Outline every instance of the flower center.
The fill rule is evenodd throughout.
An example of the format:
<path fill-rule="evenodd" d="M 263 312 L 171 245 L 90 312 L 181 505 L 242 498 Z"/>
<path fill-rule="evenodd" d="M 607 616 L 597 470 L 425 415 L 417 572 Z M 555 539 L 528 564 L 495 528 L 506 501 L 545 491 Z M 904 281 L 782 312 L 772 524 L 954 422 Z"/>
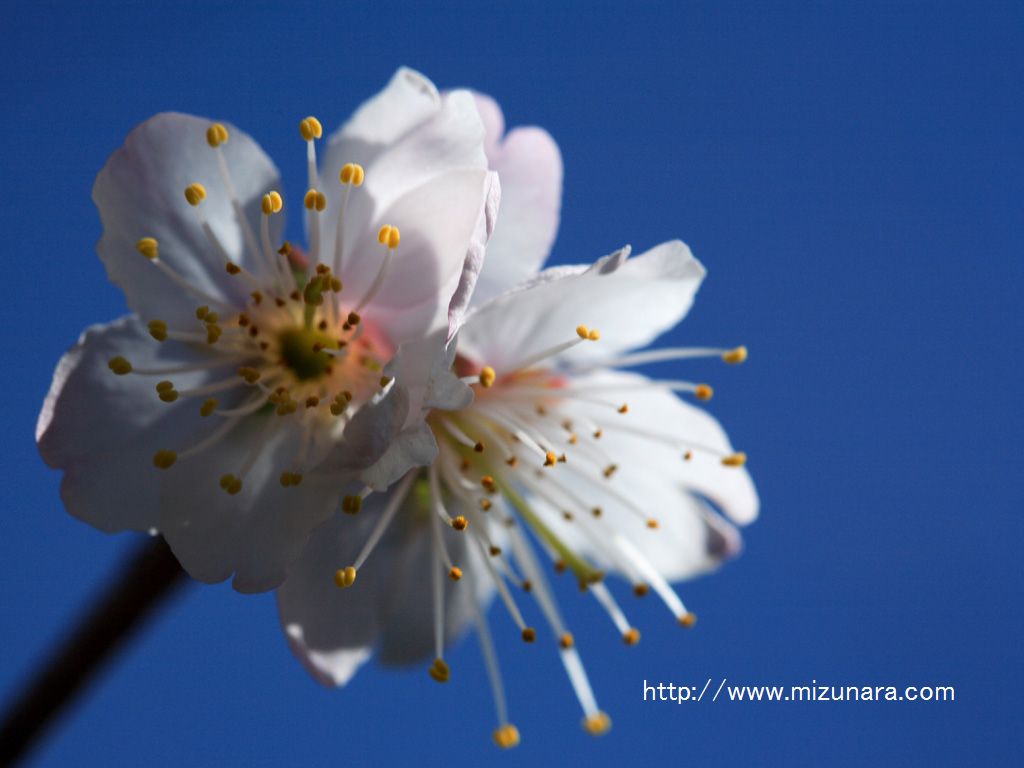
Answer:
<path fill-rule="evenodd" d="M 315 330 L 298 327 L 284 330 L 279 337 L 279 345 L 282 363 L 300 381 L 319 379 L 330 371 L 333 357 L 322 349 L 338 349 L 338 342 L 325 333 Z"/>

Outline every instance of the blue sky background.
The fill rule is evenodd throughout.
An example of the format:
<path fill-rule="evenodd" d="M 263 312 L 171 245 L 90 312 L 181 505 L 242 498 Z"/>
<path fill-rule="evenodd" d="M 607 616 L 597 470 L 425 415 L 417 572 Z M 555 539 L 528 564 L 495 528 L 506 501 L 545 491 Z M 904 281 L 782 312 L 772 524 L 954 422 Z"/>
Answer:
<path fill-rule="evenodd" d="M 676 236 L 686 240 L 710 271 L 692 313 L 666 342 L 748 344 L 752 357 L 744 367 L 693 366 L 717 386 L 713 409 L 746 452 L 764 504 L 743 556 L 718 574 L 680 588 L 702 621 L 693 632 L 680 631 L 657 603 L 622 597 L 645 638 L 637 649 L 624 648 L 601 611 L 564 582 L 561 595 L 600 701 L 616 725 L 599 741 L 580 730 L 578 707 L 553 653 L 523 646 L 499 611 L 491 612 L 522 746 L 502 754 L 491 745 L 492 713 L 484 669 L 474 639 L 452 652 L 453 682 L 442 688 L 417 671 L 365 669 L 345 691 L 319 689 L 291 657 L 279 632 L 272 596 L 242 597 L 223 586 L 190 589 L 150 624 L 62 720 L 34 756 L 35 765 L 199 765 L 544 764 L 620 765 L 670 760 L 696 765 L 1007 764 L 1021 752 L 1022 535 L 1020 250 L 1022 239 L 1022 5 L 1013 3 L 609 4 L 255 4 L 245 13 L 232 4 L 179 2 L 161 12 L 131 5 L 8 3 L 0 32 L 3 276 L 0 316 L 6 374 L 0 536 L 0 701 L 7 700 L 131 549 L 131 536 L 105 537 L 62 512 L 56 474 L 43 467 L 32 440 L 36 415 L 57 359 L 86 325 L 121 315 L 124 305 L 93 252 L 101 229 L 89 194 L 95 174 L 132 126 L 168 108 L 227 119 L 247 129 L 279 164 L 293 198 L 305 189 L 297 120 L 312 113 L 333 129 L 403 63 L 422 70 L 444 88 L 470 84 L 502 102 L 509 124 L 541 124 L 555 136 L 566 158 L 565 198 L 555 261 L 589 261 L 627 242 L 641 249 Z M 643 679 L 702 685 L 708 677 L 733 683 L 955 684 L 956 703 L 660 704 L 642 702 Z"/>

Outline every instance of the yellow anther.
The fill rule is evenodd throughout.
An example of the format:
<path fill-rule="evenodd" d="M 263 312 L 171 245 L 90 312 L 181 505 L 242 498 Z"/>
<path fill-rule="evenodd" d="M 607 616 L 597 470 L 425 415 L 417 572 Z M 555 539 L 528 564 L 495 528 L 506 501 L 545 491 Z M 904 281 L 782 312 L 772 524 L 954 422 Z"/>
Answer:
<path fill-rule="evenodd" d="M 698 384 L 694 390 L 694 394 L 697 399 L 704 401 L 710 400 L 713 395 L 713 389 L 709 385 L 703 384 Z"/>
<path fill-rule="evenodd" d="M 481 484 L 488 492 L 493 493 L 497 491 L 496 483 L 493 477 L 488 475 L 486 475 L 481 478 Z"/>
<path fill-rule="evenodd" d="M 589 338 L 590 331 L 586 325 L 580 325 L 576 327 L 576 332 L 579 337 L 584 340 L 588 340 Z"/>
<path fill-rule="evenodd" d="M 356 514 L 361 510 L 363 498 L 358 495 L 348 495 L 343 498 L 342 503 L 342 511 L 348 514 Z"/>
<path fill-rule="evenodd" d="M 213 345 L 220 338 L 222 331 L 221 327 L 215 324 L 209 324 L 207 327 L 207 343 Z"/>
<path fill-rule="evenodd" d="M 230 275 L 238 275 L 241 271 L 241 267 L 229 261 L 225 265 L 225 271 Z"/>
<path fill-rule="evenodd" d="M 392 377 L 384 376 L 379 378 L 379 384 L 382 389 L 387 387 L 393 379 Z"/>
<path fill-rule="evenodd" d="M 743 452 L 737 452 L 721 458 L 722 464 L 729 467 L 740 467 L 744 466 L 747 460 L 747 455 Z"/>
<path fill-rule="evenodd" d="M 169 391 L 173 391 L 174 387 L 173 383 L 169 380 L 162 380 L 155 385 L 155 388 L 158 393 Z"/>
<path fill-rule="evenodd" d="M 522 630 L 521 635 L 524 642 L 531 643 L 535 642 L 536 638 L 536 630 L 531 627 L 527 627 Z"/>
<path fill-rule="evenodd" d="M 748 356 L 748 349 L 744 346 L 739 346 L 722 354 L 722 358 L 726 363 L 733 364 L 739 364 L 745 362 Z"/>
<path fill-rule="evenodd" d="M 449 571 L 448 575 L 453 581 L 457 581 L 461 579 L 463 574 L 460 568 L 453 566 Z"/>
<path fill-rule="evenodd" d="M 137 241 L 136 248 L 139 253 L 151 260 L 158 258 L 159 253 L 158 242 L 155 238 L 150 237 L 146 237 Z"/>
<path fill-rule="evenodd" d="M 341 169 L 339 176 L 341 183 L 346 184 L 351 184 L 357 187 L 362 184 L 365 176 L 364 170 L 361 165 L 353 163 L 345 163 Z"/>
<path fill-rule="evenodd" d="M 185 197 L 188 203 L 193 206 L 198 206 L 206 197 L 206 191 L 204 186 L 198 183 L 193 183 L 186 188 L 184 192 Z"/>
<path fill-rule="evenodd" d="M 347 315 L 346 322 L 351 326 L 356 326 L 361 322 L 361 317 L 357 312 L 352 311 Z"/>
<path fill-rule="evenodd" d="M 215 148 L 227 142 L 229 138 L 229 133 L 227 128 L 221 123 L 213 123 L 208 128 L 206 134 L 207 141 L 210 147 Z"/>
<path fill-rule="evenodd" d="M 638 629 L 634 628 L 630 628 L 623 634 L 623 639 L 626 644 L 632 646 L 638 644 L 640 637 L 640 633 Z"/>
<path fill-rule="evenodd" d="M 562 649 L 571 649 L 574 645 L 574 638 L 572 634 L 567 631 L 560 636 L 559 640 L 559 644 Z"/>
<path fill-rule="evenodd" d="M 259 380 L 261 375 L 260 371 L 251 367 L 244 366 L 237 369 L 237 373 L 246 383 L 253 384 Z"/>
<path fill-rule="evenodd" d="M 603 473 L 604 477 L 610 479 L 618 469 L 617 465 L 613 464 L 610 464 L 604 468 Z"/>
<path fill-rule="evenodd" d="M 556 573 L 561 574 L 565 572 L 566 568 L 566 563 L 562 560 L 557 560 L 553 562 L 553 567 Z"/>
<path fill-rule="evenodd" d="M 225 474 L 220 479 L 219 483 L 221 488 L 230 495 L 234 495 L 240 492 L 242 485 L 242 480 L 239 478 L 231 474 Z"/>
<path fill-rule="evenodd" d="M 334 575 L 334 579 L 335 583 L 338 588 L 348 588 L 355 582 L 357 575 L 357 570 L 352 566 L 348 566 L 337 570 Z"/>
<path fill-rule="evenodd" d="M 306 408 L 314 408 L 318 406 L 321 400 L 316 396 L 310 396 L 306 398 L 305 404 Z"/>
<path fill-rule="evenodd" d="M 634 585 L 633 590 L 635 596 L 639 598 L 646 596 L 649 592 L 649 586 L 643 583 L 639 583 Z"/>
<path fill-rule="evenodd" d="M 468 526 L 468 522 L 465 517 L 460 515 L 452 519 L 451 525 L 455 530 L 460 531 L 464 531 Z"/>
<path fill-rule="evenodd" d="M 121 356 L 117 356 L 108 361 L 108 366 L 111 371 L 117 375 L 124 375 L 129 373 L 132 371 L 132 367 L 129 361 L 125 358 Z"/>
<path fill-rule="evenodd" d="M 628 413 L 629 409 L 629 407 L 627 403 L 623 403 L 617 410 L 619 414 L 624 414 Z"/>
<path fill-rule="evenodd" d="M 206 318 L 209 313 L 209 307 L 204 305 L 199 307 L 195 311 L 195 315 L 197 319 L 202 320 Z"/>
<path fill-rule="evenodd" d="M 493 368 L 489 366 L 485 366 L 481 371 L 479 375 L 479 383 L 485 388 L 491 387 L 494 383 L 496 378 L 496 374 Z"/>
<path fill-rule="evenodd" d="M 153 457 L 153 463 L 155 467 L 162 469 L 167 469 L 174 465 L 177 459 L 177 452 L 170 450 L 158 450 Z"/>
<path fill-rule="evenodd" d="M 545 455 L 544 467 L 554 466 L 558 459 L 557 455 L 552 451 L 548 451 Z"/>
<path fill-rule="evenodd" d="M 385 225 L 378 231 L 378 239 L 379 243 L 386 245 L 389 249 L 393 249 L 397 248 L 400 242 L 400 232 L 397 227 L 390 225 Z"/>
<path fill-rule="evenodd" d="M 304 197 L 304 207 L 308 210 L 324 211 L 327 205 L 327 200 L 325 194 L 314 189 L 309 189 Z"/>
<path fill-rule="evenodd" d="M 484 443 L 478 441 L 474 444 L 473 448 L 476 453 L 483 453 L 485 449 Z"/>
<path fill-rule="evenodd" d="M 281 196 L 278 192 L 273 190 L 263 195 L 261 202 L 261 210 L 264 215 L 270 215 L 278 213 L 283 209 L 283 200 Z"/>
<path fill-rule="evenodd" d="M 283 471 L 280 476 L 279 480 L 282 487 L 293 487 L 299 485 L 302 479 L 302 475 L 298 473 L 294 473 L 286 471 Z"/>
<path fill-rule="evenodd" d="M 218 313 L 214 312 L 207 312 L 204 318 L 203 317 L 203 322 L 207 324 L 216 324 L 219 319 Z"/>
<path fill-rule="evenodd" d="M 659 524 L 657 520 L 652 518 L 647 520 L 646 524 L 649 529 L 659 529 Z"/>
<path fill-rule="evenodd" d="M 207 417 L 211 415 L 218 406 L 218 401 L 214 398 L 207 398 L 200 407 L 200 415 L 203 417 Z"/>
<path fill-rule="evenodd" d="M 598 518 L 604 513 L 601 507 L 593 507 L 591 511 L 593 517 Z"/>
<path fill-rule="evenodd" d="M 587 335 L 587 339 L 591 341 L 598 341 L 600 338 L 600 334 L 599 330 L 595 329 L 590 329 Z"/>
<path fill-rule="evenodd" d="M 684 460 L 687 461 L 691 461 L 694 455 L 692 450 L 687 450 L 683 455 Z"/>
<path fill-rule="evenodd" d="M 525 580 L 521 582 L 520 586 L 524 592 L 528 592 L 528 593 L 532 591 L 532 582 L 529 580 Z"/>
<path fill-rule="evenodd" d="M 301 121 L 299 127 L 302 138 L 307 141 L 311 141 L 315 139 L 320 139 L 323 134 L 323 130 L 322 125 L 318 119 L 310 115 Z"/>
<path fill-rule="evenodd" d="M 428 671 L 431 678 L 440 683 L 445 683 L 449 681 L 450 677 L 450 670 L 447 664 L 440 658 L 435 658 L 435 659 Z"/>
<path fill-rule="evenodd" d="M 608 732 L 611 727 L 611 719 L 605 712 L 598 712 L 597 713 L 584 719 L 583 722 L 583 728 L 590 734 L 596 736 L 602 735 Z"/>
<path fill-rule="evenodd" d="M 502 551 L 501 548 L 493 545 L 489 546 L 489 554 L 495 557 L 501 555 Z"/>
<path fill-rule="evenodd" d="M 479 501 L 479 505 L 482 511 L 487 512 L 492 508 L 493 504 L 489 499 L 485 498 L 481 498 Z"/>
<path fill-rule="evenodd" d="M 167 325 L 165 322 L 158 320 L 153 320 L 148 323 L 148 329 L 151 337 L 160 342 L 162 342 L 166 340 L 168 336 L 167 331 Z"/>
<path fill-rule="evenodd" d="M 498 728 L 493 733 L 493 738 L 496 745 L 500 748 L 507 749 L 516 747 L 520 742 L 520 736 L 516 727 L 511 724 L 505 724 Z"/>
<path fill-rule="evenodd" d="M 518 459 L 516 456 L 512 456 L 506 459 L 506 464 L 512 468 L 516 468 L 518 465 Z"/>
<path fill-rule="evenodd" d="M 697 615 L 691 612 L 688 612 L 678 617 L 678 621 L 680 625 L 686 628 L 692 628 L 697 623 Z"/>

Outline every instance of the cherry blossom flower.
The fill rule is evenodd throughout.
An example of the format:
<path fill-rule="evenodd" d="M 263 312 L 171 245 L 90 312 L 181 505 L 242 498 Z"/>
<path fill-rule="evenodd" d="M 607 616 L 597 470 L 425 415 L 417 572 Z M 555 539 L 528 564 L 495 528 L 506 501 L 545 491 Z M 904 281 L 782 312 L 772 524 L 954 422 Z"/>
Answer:
<path fill-rule="evenodd" d="M 736 524 L 749 524 L 758 514 L 758 501 L 741 453 L 735 451 L 718 423 L 703 410 L 675 395 L 706 402 L 713 393 L 708 384 L 672 379 L 653 379 L 621 369 L 647 363 L 715 356 L 733 364 L 746 359 L 746 348 L 643 348 L 687 314 L 705 271 L 682 242 L 668 242 L 630 260 L 627 247 L 590 265 L 551 268 L 533 275 L 554 238 L 561 173 L 553 143 L 538 131 L 523 157 L 501 155 L 502 206 L 475 294 L 486 299 L 470 309 L 455 339 L 438 335 L 403 347 L 387 370 L 408 392 L 409 413 L 429 412 L 415 439 L 437 444 L 437 457 L 428 468 L 408 471 L 400 440 L 365 476 L 368 491 L 401 477 L 388 493 L 366 493 L 360 515 L 337 515 L 313 538 L 277 593 L 281 620 L 294 652 L 318 681 L 343 686 L 375 650 L 384 663 L 410 663 L 433 657 L 428 673 L 440 683 L 450 678 L 443 650 L 472 623 L 477 628 L 495 700 L 498 746 L 515 746 L 520 734 L 509 718 L 497 658 L 484 611 L 496 594 L 528 644 L 539 638 L 516 594 L 522 591 L 546 623 L 584 713 L 583 726 L 594 735 L 607 731 L 611 719 L 598 707 L 573 635 L 555 600 L 536 548 L 550 559 L 556 572 L 572 572 L 581 588 L 596 599 L 628 646 L 641 638 L 604 579 L 612 574 L 626 580 L 635 595 L 657 594 L 680 625 L 691 627 L 696 620 L 669 583 L 709 571 L 740 549 Z M 479 102 L 489 128 L 489 160 L 495 168 L 495 147 L 522 147 L 515 130 L 498 145 L 500 114 L 487 99 Z M 520 212 L 507 228 L 503 217 L 508 210 Z"/>
<path fill-rule="evenodd" d="M 231 577 L 240 592 L 277 587 L 311 531 L 337 511 L 345 478 L 315 473 L 324 455 L 358 445 L 357 469 L 378 459 L 366 446 L 387 446 L 374 432 L 378 421 L 354 416 L 381 399 L 384 368 L 397 348 L 458 320 L 467 296 L 455 293 L 480 265 L 470 255 L 482 252 L 484 206 L 496 206 L 496 175 L 487 172 L 482 123 L 469 91 L 440 94 L 429 79 L 403 68 L 328 141 L 318 170 L 316 149 L 324 128 L 311 116 L 298 125 L 308 159 L 308 189 L 301 202 L 308 235 L 306 255 L 282 240 L 285 203 L 277 170 L 251 137 L 226 123 L 180 114 L 160 114 L 134 129 L 99 174 L 92 193 L 104 228 L 97 252 L 134 314 L 88 330 L 60 362 L 39 418 L 36 437 L 46 463 L 64 472 L 61 495 L 71 514 L 105 531 L 157 529 L 191 576 L 211 583 Z"/>

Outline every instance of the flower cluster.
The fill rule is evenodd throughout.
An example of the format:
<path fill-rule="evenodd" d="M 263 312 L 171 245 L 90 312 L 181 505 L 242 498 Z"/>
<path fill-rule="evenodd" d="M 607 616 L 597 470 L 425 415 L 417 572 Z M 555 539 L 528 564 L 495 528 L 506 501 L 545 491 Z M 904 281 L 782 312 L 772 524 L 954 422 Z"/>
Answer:
<path fill-rule="evenodd" d="M 490 98 L 463 90 L 441 93 L 423 75 L 403 69 L 326 142 L 320 121 L 308 116 L 298 125 L 308 159 L 307 191 L 300 202 L 309 244 L 303 249 L 282 240 L 285 201 L 276 169 L 249 136 L 225 123 L 178 114 L 158 115 L 135 129 L 98 175 L 93 194 L 104 226 L 98 252 L 133 314 L 87 331 L 60 362 L 40 416 L 36 436 L 45 461 L 64 472 L 61 495 L 70 513 L 105 531 L 157 530 L 192 577 L 249 592 L 276 589 L 282 625 L 296 654 L 318 680 L 342 686 L 375 650 L 385 663 L 428 661 L 431 678 L 448 681 L 445 648 L 471 624 L 477 628 L 495 698 L 498 746 L 517 744 L 485 615 L 497 597 L 529 644 L 542 634 L 528 620 L 535 613 L 546 623 L 583 710 L 585 728 L 596 735 L 609 728 L 545 574 L 569 571 L 598 602 L 628 646 L 641 638 L 605 581 L 618 575 L 638 597 L 653 590 L 683 627 L 696 621 L 669 583 L 708 571 L 739 550 L 739 526 L 755 519 L 759 505 L 744 462 L 714 418 L 688 401 L 712 397 L 708 384 L 648 377 L 626 370 L 641 364 L 704 357 L 740 364 L 746 348 L 643 348 L 686 315 L 705 272 L 682 242 L 667 242 L 633 258 L 627 246 L 589 265 L 542 268 L 558 230 L 562 161 L 552 137 L 536 127 L 505 131 L 501 111 Z"/>

